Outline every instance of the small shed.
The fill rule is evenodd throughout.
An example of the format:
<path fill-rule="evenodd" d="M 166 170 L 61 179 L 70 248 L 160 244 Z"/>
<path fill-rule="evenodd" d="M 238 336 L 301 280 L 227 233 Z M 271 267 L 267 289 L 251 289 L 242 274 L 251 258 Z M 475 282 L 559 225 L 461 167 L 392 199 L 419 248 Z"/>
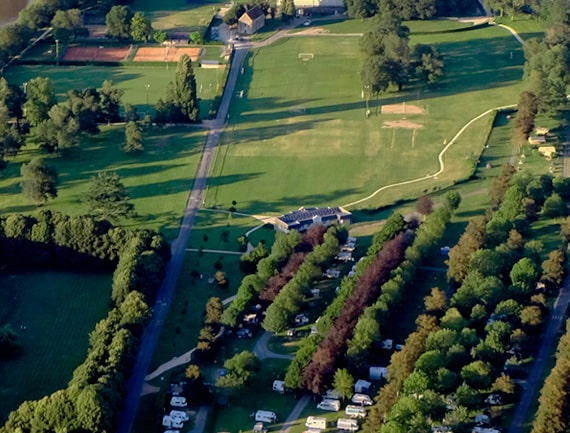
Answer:
<path fill-rule="evenodd" d="M 528 139 L 529 144 L 534 145 L 538 145 L 546 143 L 546 137 L 543 135 L 538 135 L 536 136 L 530 136 Z"/>
<path fill-rule="evenodd" d="M 388 371 L 387 367 L 376 366 L 373 366 L 369 367 L 369 379 L 371 380 L 375 380 L 386 379 L 388 375 Z"/>
<path fill-rule="evenodd" d="M 283 394 L 285 390 L 285 385 L 284 381 L 278 380 L 274 380 L 273 383 L 272 387 L 273 391 L 279 392 L 279 393 Z"/>
<path fill-rule="evenodd" d="M 362 379 L 358 379 L 360 380 L 357 380 L 354 386 L 355 393 L 362 393 L 366 394 L 372 385 L 372 383 L 368 381 Z"/>

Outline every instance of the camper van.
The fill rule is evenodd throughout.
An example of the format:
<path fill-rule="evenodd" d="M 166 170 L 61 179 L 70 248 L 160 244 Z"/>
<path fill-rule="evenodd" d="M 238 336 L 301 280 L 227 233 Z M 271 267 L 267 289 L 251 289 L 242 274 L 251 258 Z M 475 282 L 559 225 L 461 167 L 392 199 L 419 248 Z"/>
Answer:
<path fill-rule="evenodd" d="M 357 421 L 353 419 L 339 418 L 337 422 L 337 429 L 342 430 L 353 432 L 357 431 L 358 429 L 358 425 Z"/>
<path fill-rule="evenodd" d="M 170 405 L 174 407 L 185 407 L 187 406 L 187 402 L 185 397 L 179 396 L 173 396 L 170 401 Z"/>
<path fill-rule="evenodd" d="M 317 406 L 318 409 L 329 411 L 335 411 L 333 412 L 339 411 L 341 406 L 340 401 L 331 399 L 323 399 Z"/>
<path fill-rule="evenodd" d="M 321 417 L 309 416 L 306 420 L 305 426 L 310 429 L 326 429 L 327 427 L 327 422 L 326 418 Z"/>
<path fill-rule="evenodd" d="M 273 412 L 271 411 L 259 410 L 255 412 L 255 421 L 257 422 L 261 422 L 274 423 L 278 421 L 277 415 Z"/>
<path fill-rule="evenodd" d="M 348 417 L 353 418 L 363 418 L 366 416 L 366 412 L 365 408 L 361 406 L 352 405 L 348 405 L 345 409 L 345 413 Z"/>

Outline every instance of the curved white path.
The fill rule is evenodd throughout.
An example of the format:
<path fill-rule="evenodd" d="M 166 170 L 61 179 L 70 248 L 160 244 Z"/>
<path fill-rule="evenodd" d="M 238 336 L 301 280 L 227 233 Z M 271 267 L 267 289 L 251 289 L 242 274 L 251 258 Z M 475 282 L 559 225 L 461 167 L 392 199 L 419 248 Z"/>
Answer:
<path fill-rule="evenodd" d="M 342 207 L 347 208 L 364 202 L 374 197 L 381 192 L 391 188 L 415 183 L 435 178 L 443 173 L 445 169 L 445 165 L 443 159 L 443 157 L 447 151 L 460 137 L 463 133 L 471 124 L 494 111 L 499 111 L 511 108 L 515 108 L 517 104 L 512 104 L 489 109 L 473 118 L 464 125 L 439 153 L 438 156 L 439 169 L 436 173 L 417 178 L 388 185 L 379 188 L 368 196 L 350 203 L 342 205 Z"/>

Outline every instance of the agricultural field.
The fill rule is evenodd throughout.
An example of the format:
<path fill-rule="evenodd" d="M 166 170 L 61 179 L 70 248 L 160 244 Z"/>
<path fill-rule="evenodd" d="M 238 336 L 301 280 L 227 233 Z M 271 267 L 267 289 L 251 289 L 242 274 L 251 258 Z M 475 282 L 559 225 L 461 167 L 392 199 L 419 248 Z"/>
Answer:
<path fill-rule="evenodd" d="M 170 241 L 176 237 L 182 215 L 199 161 L 204 143 L 205 133 L 195 128 L 178 127 L 165 129 L 153 128 L 144 132 L 144 142 L 145 150 L 139 155 L 126 154 L 120 148 L 124 141 L 124 127 L 103 127 L 98 135 L 85 138 L 72 158 L 52 158 L 48 160 L 56 169 L 59 176 L 58 197 L 46 204 L 43 208 L 70 214 L 81 214 L 87 212 L 87 207 L 81 201 L 81 196 L 87 188 L 88 181 L 99 171 L 116 171 L 120 175 L 138 215 L 123 223 L 131 227 L 136 226 L 160 229 Z M 21 193 L 19 172 L 21 163 L 38 154 L 38 150 L 30 147 L 8 164 L 0 181 L 0 210 L 3 214 L 32 212 L 35 208 Z"/>
<path fill-rule="evenodd" d="M 88 344 L 88 335 L 94 328 L 96 323 L 105 316 L 108 310 L 108 302 L 112 275 L 101 273 L 41 272 L 9 272 L 1 274 L 0 281 L 2 289 L 2 301 L 0 305 L 0 324 L 9 323 L 18 335 L 18 341 L 22 349 L 21 354 L 15 358 L 2 361 L 0 367 L 0 423 L 6 420 L 9 412 L 16 409 L 22 401 L 38 399 L 61 388 L 65 388 L 75 368 L 84 360 Z"/>
<path fill-rule="evenodd" d="M 174 80 L 176 66 L 119 66 L 115 67 L 99 66 L 74 66 L 20 65 L 8 69 L 4 75 L 10 83 L 22 86 L 31 79 L 39 76 L 48 77 L 52 80 L 59 98 L 63 99 L 67 91 L 71 89 L 82 89 L 88 87 L 100 88 L 104 80 L 111 80 L 115 86 L 125 91 L 123 98 L 123 103 L 130 103 L 138 108 L 139 113 L 150 111 L 159 98 L 165 99 L 168 83 Z M 200 112 L 202 118 L 206 118 L 219 88 L 223 87 L 224 69 L 203 69 L 195 66 L 194 70 L 200 102 Z"/>
<path fill-rule="evenodd" d="M 401 93 L 390 92 L 370 101 L 371 116 L 366 117 L 366 107 L 359 78 L 361 60 L 357 37 L 291 37 L 255 51 L 245 61 L 243 74 L 239 78 L 230 116 L 210 179 L 206 205 L 228 207 L 233 199 L 238 201 L 243 212 L 276 214 L 304 205 L 312 206 L 345 205 L 366 197 L 383 186 L 435 174 L 440 168 L 436 157 L 450 139 L 471 119 L 492 108 L 516 103 L 521 84 L 523 56 L 521 46 L 506 30 L 494 26 L 449 34 L 412 35 L 412 43 L 435 44 L 446 60 L 446 79 L 432 90 L 412 81 Z M 474 122 L 450 148 L 443 158 L 445 169 L 437 178 L 389 189 L 364 202 L 356 204 L 350 210 L 391 204 L 401 197 L 413 197 L 450 185 L 453 181 L 470 176 L 493 124 L 490 114 Z M 230 176 L 236 180 L 230 184 L 219 182 Z M 333 69 L 339 72 L 333 76 L 326 72 Z"/>

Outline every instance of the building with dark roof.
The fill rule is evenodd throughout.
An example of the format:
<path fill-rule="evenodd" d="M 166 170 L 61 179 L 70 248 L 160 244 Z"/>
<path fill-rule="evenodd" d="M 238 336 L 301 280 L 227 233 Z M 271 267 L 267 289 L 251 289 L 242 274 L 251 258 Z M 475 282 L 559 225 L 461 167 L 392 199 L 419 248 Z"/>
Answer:
<path fill-rule="evenodd" d="M 254 33 L 265 25 L 265 15 L 263 11 L 258 5 L 246 11 L 239 19 L 238 22 L 238 33 L 248 35 L 250 35 Z"/>
<path fill-rule="evenodd" d="M 274 225 L 275 229 L 285 232 L 292 230 L 304 231 L 316 224 L 327 226 L 331 225 L 335 223 L 342 224 L 351 224 L 351 212 L 341 207 L 309 208 L 302 207 L 297 210 L 280 216 L 276 220 Z"/>

